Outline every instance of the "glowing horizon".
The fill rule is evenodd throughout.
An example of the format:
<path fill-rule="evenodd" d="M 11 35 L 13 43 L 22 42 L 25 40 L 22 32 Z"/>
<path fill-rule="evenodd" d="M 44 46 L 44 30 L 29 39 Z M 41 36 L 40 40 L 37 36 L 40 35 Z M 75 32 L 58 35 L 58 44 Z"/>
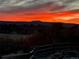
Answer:
<path fill-rule="evenodd" d="M 0 13 L 0 21 L 5 21 L 18 22 L 30 22 L 35 21 L 48 22 L 57 22 L 68 23 L 75 24 L 79 24 L 79 12 L 67 12 L 53 13 L 46 12 L 34 13 L 26 13 L 28 12 L 24 13 L 20 12 L 22 13 L 16 13 L 12 14 L 6 13 Z"/>

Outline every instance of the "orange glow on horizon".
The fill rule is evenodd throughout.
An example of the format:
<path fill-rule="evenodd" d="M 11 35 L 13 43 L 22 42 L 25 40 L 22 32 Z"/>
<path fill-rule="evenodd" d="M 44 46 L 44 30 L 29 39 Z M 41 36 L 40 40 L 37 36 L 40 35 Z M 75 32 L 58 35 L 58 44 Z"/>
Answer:
<path fill-rule="evenodd" d="M 44 12 L 36 13 L 32 13 L 22 12 L 24 13 L 20 12 L 22 13 L 11 13 L 13 14 L 9 13 L 0 13 L 0 21 L 5 21 L 18 22 L 30 22 L 35 21 L 48 22 L 57 22 L 68 23 L 75 24 L 79 24 L 79 12 L 66 12 L 54 13 Z"/>

